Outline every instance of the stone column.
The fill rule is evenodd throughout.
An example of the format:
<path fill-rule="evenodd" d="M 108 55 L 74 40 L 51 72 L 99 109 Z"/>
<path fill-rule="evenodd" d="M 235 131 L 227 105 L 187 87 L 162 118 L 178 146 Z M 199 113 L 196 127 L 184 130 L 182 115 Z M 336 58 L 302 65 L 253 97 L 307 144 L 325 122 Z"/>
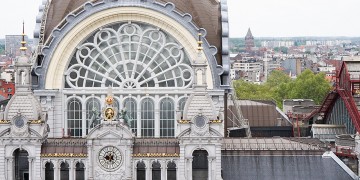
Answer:
<path fill-rule="evenodd" d="M 87 145 L 88 150 L 88 154 L 87 167 L 88 171 L 85 171 L 85 174 L 89 174 L 88 175 L 89 180 L 92 180 L 94 178 L 93 171 L 92 162 L 93 162 L 92 158 L 93 159 L 92 153 L 93 149 L 92 140 L 88 140 L 88 147 Z"/>
<path fill-rule="evenodd" d="M 186 161 L 186 172 L 184 173 L 186 173 L 188 178 L 186 179 L 192 180 L 192 166 L 193 158 L 191 157 L 192 158 L 187 158 Z"/>
<path fill-rule="evenodd" d="M 7 165 L 8 171 L 8 180 L 13 180 L 14 178 L 14 171 L 13 173 L 14 169 L 14 157 L 10 157 L 9 159 L 8 157 L 8 167 Z"/>
<path fill-rule="evenodd" d="M 155 131 L 154 133 L 155 137 L 160 137 L 160 112 L 159 99 L 159 95 L 155 95 L 154 108 L 154 131 Z"/>
<path fill-rule="evenodd" d="M 151 160 L 148 160 L 148 164 L 147 162 L 148 165 L 146 167 L 146 180 L 152 180 L 152 173 L 151 175 L 152 171 L 152 167 Z"/>
<path fill-rule="evenodd" d="M 82 160 L 82 161 L 84 164 L 84 172 L 85 180 L 89 179 L 88 178 L 88 174 L 87 171 L 88 167 L 86 166 L 87 164 L 87 160 Z"/>
<path fill-rule="evenodd" d="M 161 178 L 162 180 L 166 180 L 167 178 L 167 165 L 166 160 L 162 160 L 164 161 L 161 161 Z"/>
<path fill-rule="evenodd" d="M 53 164 L 54 166 L 54 180 L 60 180 L 60 173 L 59 164 L 57 163 L 59 163 L 56 159 Z"/>
<path fill-rule="evenodd" d="M 136 161 L 133 165 L 133 169 L 132 167 L 133 173 L 132 172 L 133 175 L 133 179 L 137 179 L 137 165 L 139 161 Z"/>
<path fill-rule="evenodd" d="M 212 170 L 212 164 L 213 158 L 212 157 L 208 157 L 208 180 L 212 180 L 213 179 L 212 176 L 213 175 Z"/>
<path fill-rule="evenodd" d="M 75 164 L 74 166 L 74 162 L 75 161 L 71 160 L 69 162 L 69 168 L 70 166 L 69 173 L 69 180 L 74 180 L 75 179 L 74 176 L 75 172 L 74 174 L 75 167 L 74 169 Z"/>
<path fill-rule="evenodd" d="M 33 170 L 33 165 L 32 161 L 33 163 L 33 158 L 28 158 L 29 168 L 29 180 L 33 180 L 33 173 L 34 175 Z"/>
<path fill-rule="evenodd" d="M 41 162 L 41 179 L 46 180 L 45 177 L 46 163 L 47 162 Z"/>
<path fill-rule="evenodd" d="M 83 138 L 86 137 L 87 122 L 86 113 L 87 113 L 86 108 L 86 100 L 85 102 L 86 97 L 84 94 L 82 97 L 82 102 L 83 100 L 82 105 L 82 128 L 81 126 L 82 130 L 82 136 Z"/>
<path fill-rule="evenodd" d="M 140 99 L 141 97 L 142 96 L 138 95 L 136 101 L 137 99 L 137 137 L 141 137 L 141 103 Z"/>

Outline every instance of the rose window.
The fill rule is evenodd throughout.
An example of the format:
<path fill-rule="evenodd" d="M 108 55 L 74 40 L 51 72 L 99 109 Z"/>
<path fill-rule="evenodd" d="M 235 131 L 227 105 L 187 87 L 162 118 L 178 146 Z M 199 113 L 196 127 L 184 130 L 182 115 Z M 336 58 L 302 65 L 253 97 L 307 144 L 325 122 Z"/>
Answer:
<path fill-rule="evenodd" d="M 102 87 L 118 87 L 126 89 L 141 88 L 172 87 L 185 88 L 190 86 L 193 80 L 193 71 L 190 65 L 190 61 L 183 47 L 172 37 L 162 30 L 153 26 L 143 23 L 128 22 L 124 23 L 119 23 L 104 27 L 89 37 L 79 45 L 72 58 L 65 75 L 67 88 Z"/>

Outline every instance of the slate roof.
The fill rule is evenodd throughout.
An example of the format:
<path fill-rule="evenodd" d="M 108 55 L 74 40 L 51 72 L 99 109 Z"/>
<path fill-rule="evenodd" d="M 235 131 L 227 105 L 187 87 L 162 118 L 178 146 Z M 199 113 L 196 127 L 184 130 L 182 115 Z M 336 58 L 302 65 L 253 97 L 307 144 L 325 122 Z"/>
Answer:
<path fill-rule="evenodd" d="M 323 158 L 320 156 L 222 156 L 222 176 L 224 180 L 273 180 L 324 180 L 322 179 L 331 180 L 349 180 L 353 178 L 348 174 L 331 158 Z"/>

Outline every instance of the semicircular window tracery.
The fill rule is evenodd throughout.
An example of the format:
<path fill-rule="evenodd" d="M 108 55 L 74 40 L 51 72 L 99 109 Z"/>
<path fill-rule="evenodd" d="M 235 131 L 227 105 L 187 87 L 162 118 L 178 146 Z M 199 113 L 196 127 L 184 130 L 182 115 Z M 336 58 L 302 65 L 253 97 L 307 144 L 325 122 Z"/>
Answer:
<path fill-rule="evenodd" d="M 175 39 L 165 32 L 158 28 L 148 24 L 135 22 L 122 22 L 104 27 L 96 32 L 79 45 L 72 58 L 65 74 L 66 83 L 65 87 L 72 88 L 105 87 L 112 86 L 126 89 L 141 88 L 173 87 L 182 88 L 186 88 L 190 86 L 193 80 L 193 71 L 191 67 L 189 59 L 181 45 Z"/>

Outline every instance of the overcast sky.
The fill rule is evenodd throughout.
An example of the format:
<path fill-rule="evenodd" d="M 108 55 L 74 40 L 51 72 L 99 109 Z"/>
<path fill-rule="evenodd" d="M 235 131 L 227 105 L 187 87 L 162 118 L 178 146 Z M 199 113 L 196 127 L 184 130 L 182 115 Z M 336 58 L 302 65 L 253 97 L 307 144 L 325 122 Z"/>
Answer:
<path fill-rule="evenodd" d="M 249 27 L 251 28 L 252 32 L 255 37 L 280 37 L 303 36 L 360 36 L 360 0 L 228 0 L 230 24 L 230 37 L 244 37 Z M 14 34 L 21 34 L 22 28 L 22 21 L 25 20 L 26 30 L 26 34 L 33 38 L 33 32 L 35 25 L 35 20 L 38 13 L 38 8 L 43 0 L 0 0 L 0 38 L 4 38 L 5 35 Z"/>

